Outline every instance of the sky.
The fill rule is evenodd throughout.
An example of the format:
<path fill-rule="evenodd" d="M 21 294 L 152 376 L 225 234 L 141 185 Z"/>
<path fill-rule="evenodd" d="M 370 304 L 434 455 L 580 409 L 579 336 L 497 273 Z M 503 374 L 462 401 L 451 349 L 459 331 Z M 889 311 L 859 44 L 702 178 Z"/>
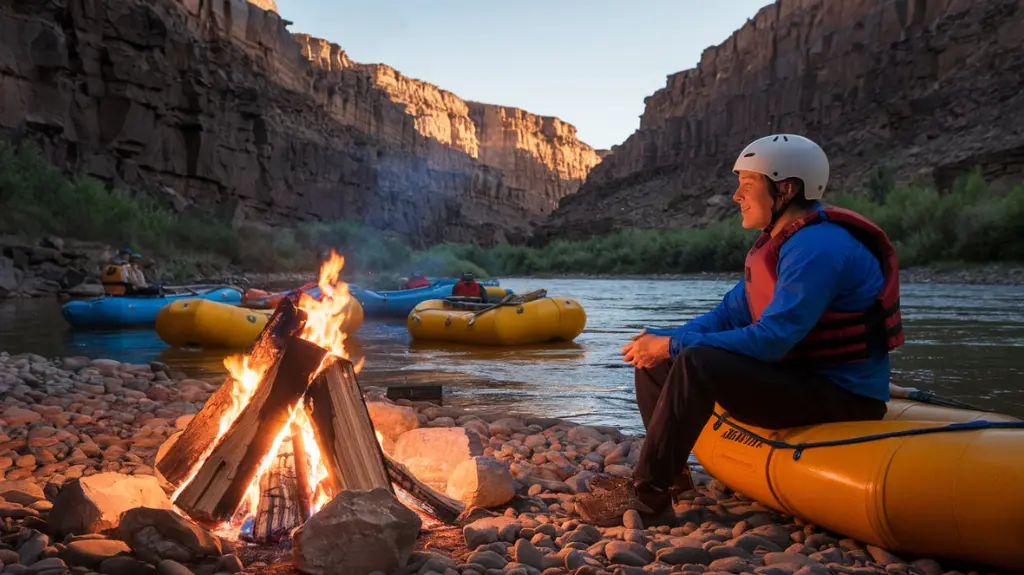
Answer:
<path fill-rule="evenodd" d="M 666 76 L 696 66 L 704 49 L 722 43 L 770 0 L 505 0 L 276 0 L 281 17 L 293 22 L 289 31 L 307 33 L 339 44 L 356 63 L 386 63 L 409 77 L 430 82 L 467 100 L 518 107 L 536 114 L 556 116 L 576 126 L 581 140 L 600 150 L 621 143 L 638 128 L 646 97 L 665 85 Z"/>

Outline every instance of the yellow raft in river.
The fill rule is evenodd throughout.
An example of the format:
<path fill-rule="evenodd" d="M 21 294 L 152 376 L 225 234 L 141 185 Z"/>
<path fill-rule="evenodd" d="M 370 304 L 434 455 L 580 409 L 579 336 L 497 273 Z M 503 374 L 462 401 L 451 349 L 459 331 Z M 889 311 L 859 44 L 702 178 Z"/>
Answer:
<path fill-rule="evenodd" d="M 586 323 L 586 313 L 577 301 L 571 298 L 541 296 L 536 299 L 530 299 L 530 293 L 519 296 L 509 295 L 499 304 L 465 303 L 448 300 L 427 300 L 417 305 L 407 317 L 407 329 L 415 340 L 425 340 L 500 346 L 528 345 L 556 341 L 572 341 L 583 331 Z"/>
<path fill-rule="evenodd" d="M 694 447 L 694 455 L 707 471 L 730 488 L 775 509 L 852 538 L 893 552 L 986 564 L 1013 571 L 1024 570 L 1024 422 L 1006 415 L 936 406 L 910 400 L 892 399 L 884 421 L 833 423 L 774 431 L 712 416 Z"/>
<path fill-rule="evenodd" d="M 173 302 L 160 310 L 155 321 L 155 329 L 159 337 L 167 344 L 177 347 L 193 347 L 243 349 L 253 343 L 273 313 L 274 309 L 251 309 L 203 299 L 191 299 Z M 362 325 L 364 317 L 362 307 L 353 297 L 348 307 L 348 314 L 342 328 L 348 334 L 354 334 Z"/>

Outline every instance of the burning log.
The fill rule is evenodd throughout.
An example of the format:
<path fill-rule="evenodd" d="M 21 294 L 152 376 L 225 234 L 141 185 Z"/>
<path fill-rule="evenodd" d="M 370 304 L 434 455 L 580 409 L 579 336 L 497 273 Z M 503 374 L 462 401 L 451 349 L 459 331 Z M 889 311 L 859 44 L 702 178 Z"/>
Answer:
<path fill-rule="evenodd" d="M 426 511 L 442 522 L 451 525 L 458 523 L 459 516 L 465 511 L 465 505 L 461 502 L 444 495 L 417 479 L 403 465 L 386 454 L 383 453 L 388 474 L 392 482 L 397 485 L 426 507 Z"/>
<path fill-rule="evenodd" d="M 427 507 L 429 512 L 444 523 L 452 524 L 464 509 L 462 503 L 444 495 L 416 479 L 405 467 L 388 456 L 381 447 L 351 364 L 348 360 L 339 359 L 322 372 L 311 385 L 306 397 L 306 405 L 317 440 L 336 493 L 345 490 L 370 490 L 380 486 L 393 491 L 392 481 Z"/>
<path fill-rule="evenodd" d="M 322 300 L 303 296 L 297 309 L 288 297 L 282 300 L 252 349 L 244 358 L 229 358 L 225 363 L 233 375 L 209 400 L 155 466 L 175 488 L 174 503 L 196 521 L 212 527 L 235 529 L 252 518 L 254 540 L 275 540 L 309 519 L 323 504 L 344 491 L 383 488 L 395 493 L 393 483 L 424 505 L 428 513 L 451 525 L 465 507 L 417 480 L 402 465 L 389 458 L 381 446 L 344 346 L 344 323 L 348 294 L 329 279 L 340 272 L 342 260 L 335 253 L 321 270 Z"/>
<path fill-rule="evenodd" d="M 297 470 L 297 474 L 296 481 L 298 490 L 299 504 L 299 511 L 303 522 L 307 521 L 311 515 L 312 506 L 309 495 L 313 492 L 308 473 L 309 465 L 307 456 L 305 452 L 301 441 L 302 437 L 302 430 L 293 422 L 291 428 L 291 434 L 292 450 L 294 454 L 294 464 Z"/>
<path fill-rule="evenodd" d="M 180 486 L 186 481 L 203 455 L 208 452 L 219 435 L 218 431 L 224 414 L 235 402 L 236 385 L 234 381 L 227 381 L 208 399 L 203 408 L 193 419 L 157 465 L 160 472 L 171 485 Z M 272 316 L 257 339 L 248 355 L 252 365 L 275 365 L 283 351 L 283 339 L 296 331 L 301 323 L 301 312 L 285 299 Z"/>
<path fill-rule="evenodd" d="M 343 490 L 369 490 L 379 487 L 393 490 L 382 460 L 382 450 L 378 441 L 350 362 L 344 359 L 338 359 L 322 371 L 307 391 L 305 403 L 320 450 L 336 493 Z"/>
<path fill-rule="evenodd" d="M 272 447 L 288 423 L 293 409 L 303 396 L 308 386 L 311 374 L 315 373 L 327 353 L 325 349 L 305 340 L 290 335 L 279 361 L 266 372 L 253 396 L 191 481 L 177 497 L 175 503 L 200 523 L 214 524 L 230 520 L 256 476 L 262 461 L 272 453 Z"/>
<path fill-rule="evenodd" d="M 308 498 L 304 497 L 301 478 L 307 474 L 299 459 L 300 449 L 293 449 L 291 442 L 284 442 L 279 449 L 273 465 L 260 479 L 260 500 L 256 511 L 252 534 L 252 539 L 274 543 L 287 536 L 293 528 L 298 526 L 308 519 Z"/>

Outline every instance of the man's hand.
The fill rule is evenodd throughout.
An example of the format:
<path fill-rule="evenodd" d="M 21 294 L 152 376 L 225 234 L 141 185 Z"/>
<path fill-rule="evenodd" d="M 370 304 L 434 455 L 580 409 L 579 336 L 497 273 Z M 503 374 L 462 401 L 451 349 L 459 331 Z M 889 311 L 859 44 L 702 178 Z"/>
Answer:
<path fill-rule="evenodd" d="M 918 391 L 917 388 L 904 387 L 891 383 L 890 382 L 889 388 L 890 396 L 894 398 L 909 398 L 911 393 Z"/>
<path fill-rule="evenodd" d="M 647 334 L 645 330 L 633 337 L 632 341 L 626 344 L 621 350 L 623 360 L 637 368 L 648 368 L 670 358 L 670 337 Z"/>

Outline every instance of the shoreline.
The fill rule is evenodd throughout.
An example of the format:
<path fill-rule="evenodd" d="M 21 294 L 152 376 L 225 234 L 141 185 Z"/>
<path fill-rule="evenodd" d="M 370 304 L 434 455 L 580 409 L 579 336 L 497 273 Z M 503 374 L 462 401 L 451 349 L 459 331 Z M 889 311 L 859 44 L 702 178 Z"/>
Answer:
<path fill-rule="evenodd" d="M 695 488 L 675 506 L 678 527 L 645 527 L 629 516 L 626 526 L 600 527 L 586 524 L 575 511 L 575 495 L 589 490 L 589 481 L 595 476 L 629 476 L 643 440 L 612 427 L 579 425 L 569 420 L 522 415 L 511 417 L 497 408 L 476 410 L 408 400 L 388 401 L 383 387 L 366 385 L 361 388 L 383 448 L 423 480 L 472 507 L 474 502 L 487 509 L 474 511 L 462 527 L 423 521 L 398 568 L 377 569 L 382 573 L 468 575 L 498 574 L 549 575 L 756 572 L 768 575 L 839 573 L 846 575 L 941 575 L 956 563 L 929 559 L 908 559 L 819 528 L 761 505 L 694 469 Z M 155 459 L 162 444 L 185 428 L 218 386 L 174 374 L 163 364 L 134 365 L 76 356 L 52 361 L 37 355 L 0 353 L 0 514 L 11 528 L 0 526 L 13 550 L 0 544 L 0 561 L 25 564 L 21 572 L 74 567 L 77 573 L 113 573 L 113 562 L 133 566 L 138 573 L 150 573 L 159 561 L 161 573 L 212 575 L 216 572 L 283 575 L 295 573 L 292 564 L 302 556 L 278 545 L 248 545 L 241 541 L 219 540 L 215 552 L 181 533 L 215 536 L 181 518 L 188 530 L 161 529 L 155 541 L 126 532 L 95 529 L 60 539 L 47 532 L 68 522 L 64 492 L 74 495 L 81 481 L 101 483 L 107 477 L 156 485 Z M 151 496 L 163 500 L 174 488 L 164 482 Z M 382 544 L 387 529 L 372 527 L 370 540 Z M 95 493 L 89 501 L 99 506 L 112 504 Z"/>
<path fill-rule="evenodd" d="M 1024 285 L 1024 264 L 1000 264 L 969 266 L 929 266 L 901 269 L 899 275 L 902 284 Z M 739 281 L 742 275 L 740 271 L 735 272 L 709 272 L 674 274 L 594 274 L 578 273 L 519 275 L 513 277 L 528 279 L 585 279 L 670 281 L 677 280 L 706 281 Z"/>
<path fill-rule="evenodd" d="M 0 237 L 0 300 L 51 296 L 66 297 L 93 297 L 103 295 L 98 273 L 113 251 L 110 247 L 95 243 L 46 237 L 33 244 Z M 947 262 L 926 266 L 902 269 L 900 275 L 903 284 L 1024 285 L 1024 263 L 1015 262 L 979 264 L 968 264 L 960 262 Z M 294 287 L 316 279 L 319 271 L 314 269 L 302 272 L 245 272 L 234 266 L 220 266 L 211 264 L 201 266 L 190 275 L 191 279 L 171 282 L 152 281 L 157 285 L 228 284 L 244 289 L 251 287 Z M 561 279 L 651 280 L 667 281 L 674 280 L 698 281 L 703 280 L 738 281 L 743 270 L 733 272 L 618 274 L 561 273 L 557 274 L 508 275 L 532 280 Z M 350 275 L 351 284 L 372 286 L 375 280 L 373 272 Z M 168 277 L 167 269 L 174 261 L 156 261 L 152 270 L 160 277 Z"/>

